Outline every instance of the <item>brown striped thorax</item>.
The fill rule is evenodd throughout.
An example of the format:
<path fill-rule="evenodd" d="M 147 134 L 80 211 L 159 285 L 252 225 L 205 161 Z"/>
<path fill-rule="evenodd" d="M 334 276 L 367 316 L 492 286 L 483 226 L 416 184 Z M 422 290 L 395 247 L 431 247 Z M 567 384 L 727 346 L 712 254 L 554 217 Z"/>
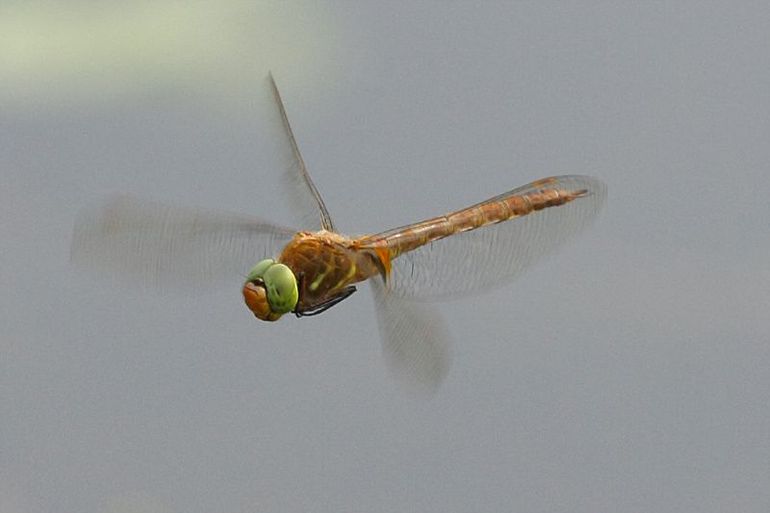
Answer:
<path fill-rule="evenodd" d="M 507 193 L 455 212 L 378 234 L 351 239 L 332 231 L 298 232 L 283 249 L 277 260 L 268 259 L 260 262 L 250 271 L 242 290 L 247 307 L 261 320 L 274 321 L 289 311 L 299 315 L 325 304 L 333 305 L 356 289 L 352 285 L 380 274 L 386 281 L 391 271 L 391 261 L 403 254 L 451 235 L 518 218 L 546 208 L 561 206 L 588 194 L 587 189 L 571 190 L 548 186 L 557 183 L 557 179 L 547 178 L 531 184 L 538 189 L 519 194 Z"/>

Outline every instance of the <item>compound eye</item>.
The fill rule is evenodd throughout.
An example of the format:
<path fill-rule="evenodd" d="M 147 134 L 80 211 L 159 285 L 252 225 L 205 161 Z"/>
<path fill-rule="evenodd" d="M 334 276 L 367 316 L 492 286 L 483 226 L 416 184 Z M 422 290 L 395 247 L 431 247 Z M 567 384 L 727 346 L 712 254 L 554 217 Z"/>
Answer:
<path fill-rule="evenodd" d="M 249 272 L 247 276 L 247 282 L 253 282 L 258 280 L 263 282 L 263 277 L 265 273 L 275 262 L 273 259 L 264 259 L 255 265 Z"/>
<path fill-rule="evenodd" d="M 298 299 L 298 288 L 296 279 L 294 274 L 288 266 L 278 263 L 274 263 L 264 272 L 263 279 L 268 301 L 273 312 L 282 314 L 292 311 L 296 306 Z"/>

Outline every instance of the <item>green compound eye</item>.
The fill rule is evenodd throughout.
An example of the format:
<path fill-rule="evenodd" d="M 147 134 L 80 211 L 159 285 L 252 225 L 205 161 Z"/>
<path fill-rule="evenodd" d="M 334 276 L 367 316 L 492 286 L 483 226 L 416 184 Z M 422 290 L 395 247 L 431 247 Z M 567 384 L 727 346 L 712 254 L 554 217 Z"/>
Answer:
<path fill-rule="evenodd" d="M 295 308 L 298 301 L 298 290 L 296 278 L 290 268 L 283 264 L 273 262 L 264 272 L 262 276 L 267 294 L 267 299 L 270 306 L 274 312 L 283 314 L 291 311 Z M 255 268 L 260 266 L 261 262 Z"/>
<path fill-rule="evenodd" d="M 249 272 L 247 276 L 247 282 L 253 282 L 257 280 L 262 280 L 265 273 L 268 268 L 275 264 L 275 261 L 272 259 L 265 259 L 256 264 Z"/>

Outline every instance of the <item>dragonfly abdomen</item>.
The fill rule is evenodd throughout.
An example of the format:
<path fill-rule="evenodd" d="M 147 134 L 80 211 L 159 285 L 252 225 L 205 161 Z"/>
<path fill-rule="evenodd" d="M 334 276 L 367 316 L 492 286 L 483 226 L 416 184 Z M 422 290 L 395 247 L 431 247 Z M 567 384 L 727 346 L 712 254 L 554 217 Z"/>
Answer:
<path fill-rule="evenodd" d="M 408 228 L 388 232 L 383 240 L 387 245 L 391 259 L 427 244 L 457 233 L 468 231 L 524 216 L 546 208 L 561 206 L 587 194 L 585 189 L 571 191 L 557 188 L 545 188 L 533 192 L 517 195 L 502 195 L 461 210 L 412 225 Z"/>

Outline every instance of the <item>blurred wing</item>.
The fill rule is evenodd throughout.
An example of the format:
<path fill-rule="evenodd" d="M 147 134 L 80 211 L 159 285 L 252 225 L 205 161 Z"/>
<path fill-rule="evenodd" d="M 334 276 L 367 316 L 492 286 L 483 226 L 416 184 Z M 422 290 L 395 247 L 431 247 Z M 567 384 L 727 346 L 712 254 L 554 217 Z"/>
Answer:
<path fill-rule="evenodd" d="M 329 231 L 334 231 L 332 220 L 324 203 L 308 172 L 289 122 L 283 102 L 273 76 L 269 73 L 269 81 L 273 96 L 273 101 L 282 125 L 281 131 L 285 135 L 286 149 L 290 154 L 290 163 L 283 178 L 291 202 L 291 206 L 302 228 L 309 230 L 316 230 L 320 221 L 320 227 Z"/>
<path fill-rule="evenodd" d="M 595 178 L 583 176 L 561 176 L 550 180 L 547 187 L 570 190 L 587 190 L 588 194 L 566 204 L 533 212 L 528 215 L 452 235 L 425 245 L 394 260 L 388 288 L 395 294 L 416 299 L 449 299 L 465 293 L 489 290 L 507 282 L 576 235 L 593 222 L 606 200 L 606 186 Z M 486 201 L 481 204 L 497 202 L 504 198 L 534 192 L 544 188 L 541 180 L 518 188 Z M 377 235 L 368 239 L 377 239 Z"/>
<path fill-rule="evenodd" d="M 450 364 L 449 339 L 441 318 L 426 305 L 419 304 L 391 294 L 379 278 L 375 278 L 370 281 L 375 298 L 379 329 L 383 346 L 383 353 L 392 371 L 408 385 L 421 391 L 432 392 L 436 390 L 445 377 Z"/>
<path fill-rule="evenodd" d="M 220 281 L 227 284 L 233 281 L 242 282 L 251 267 L 263 258 L 278 256 L 283 245 L 294 235 L 294 231 L 239 215 L 176 207 L 129 197 L 115 197 L 102 206 L 82 211 L 76 222 L 71 250 L 72 261 L 77 265 L 104 275 L 154 288 L 179 287 L 195 289 L 209 286 Z"/>

